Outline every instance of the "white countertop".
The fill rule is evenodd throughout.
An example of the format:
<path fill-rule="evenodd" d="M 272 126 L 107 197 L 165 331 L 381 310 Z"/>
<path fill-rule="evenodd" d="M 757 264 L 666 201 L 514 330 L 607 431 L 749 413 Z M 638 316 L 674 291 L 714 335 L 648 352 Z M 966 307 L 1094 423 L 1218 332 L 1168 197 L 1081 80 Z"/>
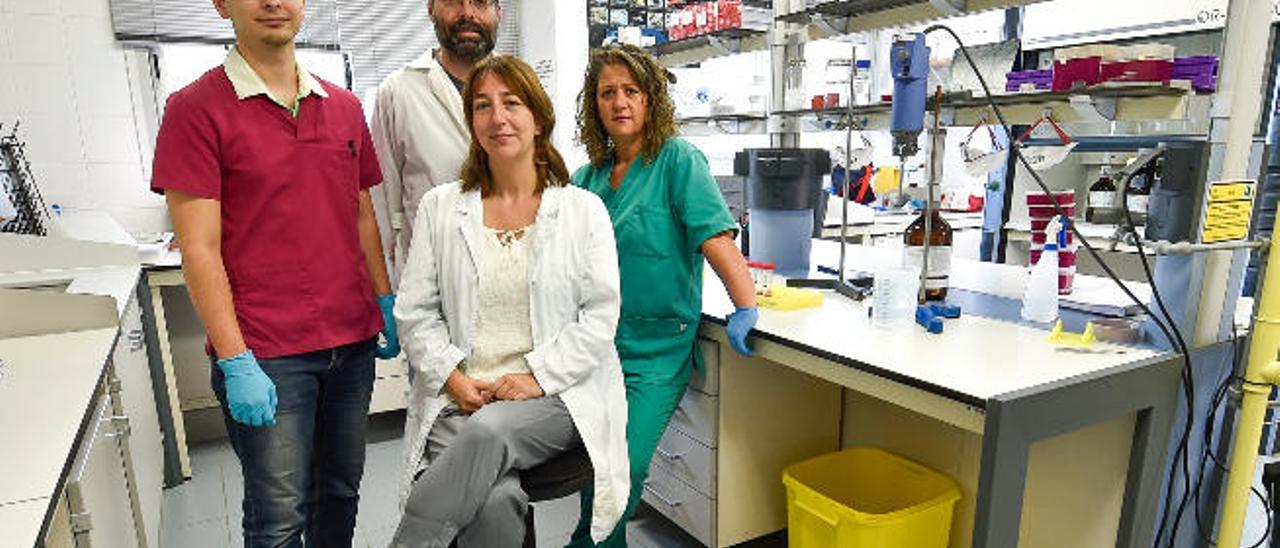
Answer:
<path fill-rule="evenodd" d="M 0 385 L 0 434 L 4 447 L 0 452 L 0 527 L 8 541 L 12 533 L 23 532 L 20 538 L 31 538 L 22 545 L 33 544 L 51 502 L 58 494 L 63 471 L 71 460 L 81 425 L 94 406 L 97 387 L 118 335 L 120 320 L 136 287 L 141 272 L 134 247 L 52 238 L 0 237 L 0 255 L 7 258 L 0 272 L 0 287 L 17 288 L 53 283 L 67 284 L 60 293 L 20 292 L 39 302 L 58 302 L 58 306 L 35 306 L 21 311 L 26 319 L 50 329 L 35 335 L 0 338 L 0 359 L 6 366 Z M 60 323 L 68 310 L 80 310 L 68 296 L 76 294 L 109 296 L 113 301 L 115 316 L 94 324 L 92 328 L 68 327 L 76 322 Z"/>
<path fill-rule="evenodd" d="M 1090 352 L 1060 350 L 1046 342 L 1047 330 L 969 315 L 946 321 L 944 334 L 931 336 L 913 323 L 910 327 L 890 330 L 872 326 L 868 312 L 870 300 L 860 303 L 826 291 L 822 307 L 785 312 L 761 308 L 757 331 L 805 349 L 844 358 L 883 376 L 899 377 L 934 392 L 983 402 L 995 396 L 1103 370 L 1158 355 L 1150 350 L 1097 343 Z M 952 264 L 952 286 L 1020 299 L 1026 273 L 1024 268 L 956 259 Z M 734 309 L 718 279 L 709 269 L 704 277 L 704 314 L 721 319 Z M 848 265 L 871 271 L 877 258 L 891 256 L 892 251 L 851 245 Z M 834 242 L 814 241 L 814 257 L 832 257 L 839 248 Z"/>
<path fill-rule="evenodd" d="M 42 498 L 10 504 L 0 505 L 0 531 L 4 532 L 6 542 L 14 546 L 34 546 L 39 535 L 40 529 L 50 501 L 46 498 Z"/>
<path fill-rule="evenodd" d="M 0 503 L 55 497 L 64 466 L 71 458 L 70 453 L 82 422 L 91 405 L 97 384 L 117 334 L 117 327 L 0 340 L 0 359 L 6 363 L 6 376 L 0 383 L 0 439 L 6 440 L 0 457 Z"/>

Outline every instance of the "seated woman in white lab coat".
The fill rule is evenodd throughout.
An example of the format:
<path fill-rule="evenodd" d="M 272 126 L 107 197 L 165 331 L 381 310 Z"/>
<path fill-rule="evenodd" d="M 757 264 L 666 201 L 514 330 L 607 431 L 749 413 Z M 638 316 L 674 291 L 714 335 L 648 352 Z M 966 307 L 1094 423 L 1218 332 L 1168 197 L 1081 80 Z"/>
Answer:
<path fill-rule="evenodd" d="M 616 249 L 609 214 L 596 195 L 570 185 L 565 163 L 549 141 L 555 123 L 552 104 L 530 67 L 512 56 L 494 56 L 479 63 L 471 73 L 462 97 L 472 139 L 461 181 L 432 189 L 421 199 L 395 313 L 404 348 L 415 372 L 410 393 L 401 492 L 403 512 L 392 546 L 446 547 L 456 537 L 459 546 L 519 546 L 524 536 L 523 516 L 527 506 L 517 473 L 583 444 L 594 471 L 593 539 L 603 540 L 622 514 L 630 487 L 625 433 L 627 410 L 621 369 L 613 338 L 619 315 L 620 296 Z"/>

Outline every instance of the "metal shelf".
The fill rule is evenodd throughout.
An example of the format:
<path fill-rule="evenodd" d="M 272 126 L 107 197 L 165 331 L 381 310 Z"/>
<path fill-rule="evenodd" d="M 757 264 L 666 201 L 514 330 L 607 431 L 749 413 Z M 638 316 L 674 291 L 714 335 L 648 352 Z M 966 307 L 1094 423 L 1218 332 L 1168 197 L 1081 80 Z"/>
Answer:
<path fill-rule="evenodd" d="M 810 8 L 776 17 L 778 21 L 809 26 L 808 37 L 812 40 L 827 38 L 878 29 L 936 20 L 959 14 L 941 10 L 930 0 L 840 0 L 819 4 Z M 1046 0 L 967 0 L 967 6 L 963 13 L 972 13 L 1038 3 Z"/>
<path fill-rule="evenodd" d="M 1027 125 L 1033 123 L 1047 111 L 1072 135 L 1087 135 L 1110 138 L 1153 138 L 1202 135 L 1206 133 L 1211 96 L 1194 94 L 1185 88 L 1157 85 L 1099 87 L 1061 92 L 1047 92 L 1004 94 L 992 97 L 1011 124 Z M 682 130 L 707 126 L 709 130 L 693 132 L 702 135 L 758 133 L 766 131 L 771 117 L 802 132 L 831 131 L 829 121 L 838 120 L 850 114 L 869 130 L 887 126 L 892 104 L 885 102 L 828 109 L 808 109 L 775 111 L 768 116 L 759 114 L 733 114 L 679 119 Z M 986 115 L 989 123 L 996 123 L 986 99 L 967 92 L 943 97 L 943 122 L 952 127 L 970 126 Z M 931 99 L 928 110 L 934 110 Z"/>
<path fill-rule="evenodd" d="M 650 50 L 664 66 L 672 67 L 696 64 L 708 59 L 746 52 L 762 50 L 766 48 L 766 31 L 762 30 L 735 28 L 719 31 L 690 38 L 662 43 L 651 47 Z"/>
<path fill-rule="evenodd" d="M 759 114 L 724 114 L 720 115 L 681 118 L 677 120 L 682 135 L 689 136 L 702 136 L 728 134 L 734 135 L 761 134 L 766 133 L 767 125 L 767 117 Z"/>
<path fill-rule="evenodd" d="M 1058 92 L 1017 93 L 996 95 L 992 97 L 1011 124 L 1031 124 L 1048 110 L 1059 123 L 1101 128 L 1119 123 L 1130 124 L 1141 121 L 1187 120 L 1194 102 L 1208 103 L 1209 96 L 1196 96 L 1187 88 L 1153 84 L 1115 87 L 1105 86 Z M 943 108 L 954 113 L 951 122 L 955 125 L 972 125 L 991 111 L 987 98 L 966 93 L 944 97 Z M 995 122 L 994 116 L 988 116 L 989 122 Z"/>

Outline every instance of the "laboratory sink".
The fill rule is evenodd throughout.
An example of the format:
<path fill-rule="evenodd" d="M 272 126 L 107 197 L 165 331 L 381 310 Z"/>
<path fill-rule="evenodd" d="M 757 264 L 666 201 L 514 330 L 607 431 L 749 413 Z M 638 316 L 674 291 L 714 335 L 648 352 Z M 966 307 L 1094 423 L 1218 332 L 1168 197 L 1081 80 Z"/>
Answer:
<path fill-rule="evenodd" d="M 14 281 L 10 282 L 0 279 L 0 289 L 6 289 L 60 294 L 66 293 L 71 284 L 75 280 L 68 278 L 63 279 L 44 280 L 33 282 L 22 282 Z"/>
<path fill-rule="evenodd" d="M 26 283 L 7 286 L 0 279 L 0 339 L 115 327 L 119 324 L 116 300 L 110 296 L 87 294 L 67 293 L 70 281 L 57 280 L 46 283 Z"/>

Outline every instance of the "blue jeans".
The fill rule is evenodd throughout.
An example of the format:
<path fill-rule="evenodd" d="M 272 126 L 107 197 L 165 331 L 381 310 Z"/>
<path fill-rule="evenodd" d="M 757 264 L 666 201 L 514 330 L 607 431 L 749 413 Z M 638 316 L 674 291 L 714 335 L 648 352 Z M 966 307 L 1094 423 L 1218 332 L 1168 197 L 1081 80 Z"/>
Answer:
<path fill-rule="evenodd" d="M 261 367 L 276 385 L 278 402 L 275 427 L 251 427 L 238 423 L 229 415 L 222 372 L 215 364 L 212 368 L 212 386 L 221 404 L 230 442 L 242 466 L 244 486 L 243 525 L 244 547 L 350 547 L 353 537 L 365 457 L 367 417 L 375 375 L 374 362 L 375 338 L 358 343 L 305 354 L 258 360 Z"/>

